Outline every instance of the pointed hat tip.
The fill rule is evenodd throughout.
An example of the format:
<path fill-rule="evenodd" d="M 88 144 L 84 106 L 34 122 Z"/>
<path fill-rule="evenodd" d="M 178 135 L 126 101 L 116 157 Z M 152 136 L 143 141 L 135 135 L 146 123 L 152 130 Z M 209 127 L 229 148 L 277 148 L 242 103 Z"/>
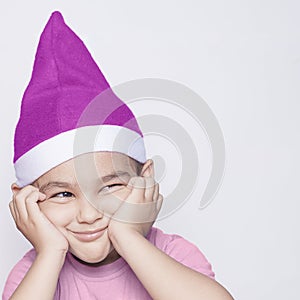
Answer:
<path fill-rule="evenodd" d="M 57 11 L 53 11 L 55 12 L 52 12 L 51 16 L 48 22 L 49 23 L 64 23 L 64 20 L 62 15 L 61 12 Z"/>

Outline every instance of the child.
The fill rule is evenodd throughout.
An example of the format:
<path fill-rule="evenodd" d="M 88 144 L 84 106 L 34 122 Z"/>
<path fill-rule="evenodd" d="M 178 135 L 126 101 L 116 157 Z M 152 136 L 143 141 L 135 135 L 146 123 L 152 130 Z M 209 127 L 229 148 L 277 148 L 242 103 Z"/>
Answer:
<path fill-rule="evenodd" d="M 34 247 L 15 266 L 8 277 L 3 294 L 3 299 L 73 299 L 206 299 L 232 299 L 228 292 L 215 281 L 211 266 L 203 255 L 195 246 L 179 236 L 166 234 L 152 226 L 163 202 L 158 185 L 154 180 L 154 168 L 152 160 L 146 160 L 142 133 L 132 112 L 111 90 L 107 82 L 82 42 L 65 23 L 59 12 L 54 12 L 47 24 L 40 39 L 31 80 L 23 97 L 20 118 L 16 128 L 14 164 L 17 180 L 12 186 L 13 198 L 9 206 L 17 227 Z"/>

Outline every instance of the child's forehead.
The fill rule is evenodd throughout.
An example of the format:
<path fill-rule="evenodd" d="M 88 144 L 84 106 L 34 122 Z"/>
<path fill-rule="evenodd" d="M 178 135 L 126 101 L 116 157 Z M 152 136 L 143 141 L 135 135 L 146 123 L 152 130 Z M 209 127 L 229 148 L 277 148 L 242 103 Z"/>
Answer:
<path fill-rule="evenodd" d="M 97 182 L 102 181 L 112 175 L 123 176 L 127 173 L 130 177 L 135 173 L 135 169 L 133 161 L 131 158 L 123 154 L 114 152 L 97 152 L 93 153 L 88 153 L 67 161 L 55 167 L 40 177 L 37 181 L 38 185 L 40 186 L 50 181 L 61 182 L 67 182 L 76 186 L 77 181 L 85 179 L 91 182 Z"/>

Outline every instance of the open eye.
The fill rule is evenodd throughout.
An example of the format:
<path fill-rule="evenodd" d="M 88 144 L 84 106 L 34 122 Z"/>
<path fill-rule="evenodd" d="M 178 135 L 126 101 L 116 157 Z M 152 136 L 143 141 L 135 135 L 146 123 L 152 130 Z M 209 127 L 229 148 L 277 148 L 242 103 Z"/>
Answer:
<path fill-rule="evenodd" d="M 49 198 L 56 198 L 54 197 L 59 198 L 63 198 L 74 197 L 74 195 L 72 193 L 65 191 L 63 192 L 61 192 L 53 195 Z"/>

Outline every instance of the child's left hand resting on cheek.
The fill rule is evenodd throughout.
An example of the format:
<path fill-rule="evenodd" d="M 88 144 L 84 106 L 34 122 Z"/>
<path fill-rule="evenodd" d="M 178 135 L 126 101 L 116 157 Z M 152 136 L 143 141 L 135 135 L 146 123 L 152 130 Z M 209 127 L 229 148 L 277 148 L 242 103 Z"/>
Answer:
<path fill-rule="evenodd" d="M 112 216 L 108 229 L 110 239 L 111 239 L 117 251 L 118 249 L 118 240 L 124 238 L 126 241 L 131 234 L 138 234 L 145 237 L 148 233 L 156 218 L 160 210 L 162 204 L 163 198 L 159 193 L 159 185 L 150 177 L 132 177 L 125 188 L 127 191 L 127 196 L 120 204 L 118 208 Z M 120 253 L 121 249 L 119 249 Z"/>
<path fill-rule="evenodd" d="M 155 220 L 160 210 L 163 198 L 159 193 L 159 186 L 152 178 L 146 177 L 134 177 L 129 182 L 126 188 L 129 193 L 128 195 L 115 212 L 112 217 L 108 228 L 109 236 L 117 252 L 125 259 L 148 292 L 153 299 L 180 299 L 231 300 L 233 299 L 229 293 L 217 282 L 202 274 L 189 268 L 178 262 L 157 248 L 145 238 Z"/>

